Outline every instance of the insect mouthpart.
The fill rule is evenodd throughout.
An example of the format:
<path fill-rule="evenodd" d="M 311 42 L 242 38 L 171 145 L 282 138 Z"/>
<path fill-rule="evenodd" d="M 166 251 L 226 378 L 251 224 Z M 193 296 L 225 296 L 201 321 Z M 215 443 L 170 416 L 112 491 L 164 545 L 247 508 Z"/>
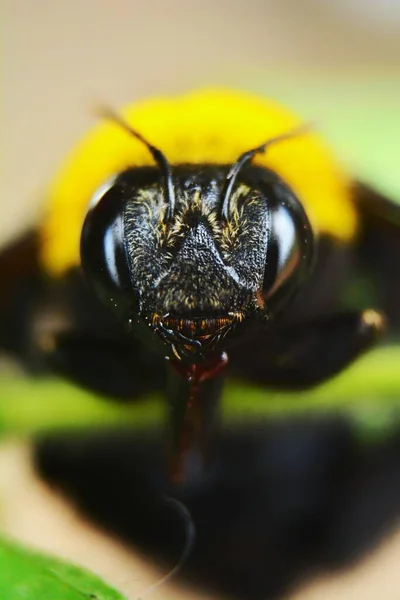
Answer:
<path fill-rule="evenodd" d="M 242 321 L 245 316 L 241 313 L 231 313 L 227 315 L 215 317 L 199 317 L 183 318 L 179 316 L 168 314 L 162 316 L 156 313 L 151 316 L 150 322 L 155 331 L 157 331 L 163 340 L 172 346 L 173 354 L 180 359 L 185 358 L 197 362 L 197 359 L 204 359 L 207 353 L 216 349 L 217 345 L 231 332 L 234 327 Z"/>
<path fill-rule="evenodd" d="M 190 318 L 182 318 L 168 315 L 162 319 L 163 326 L 174 331 L 175 331 L 188 338 L 201 340 L 207 340 L 216 335 L 221 334 L 226 330 L 231 328 L 234 324 L 235 320 L 234 316 L 228 316 L 213 318 L 204 318 L 200 317 Z"/>

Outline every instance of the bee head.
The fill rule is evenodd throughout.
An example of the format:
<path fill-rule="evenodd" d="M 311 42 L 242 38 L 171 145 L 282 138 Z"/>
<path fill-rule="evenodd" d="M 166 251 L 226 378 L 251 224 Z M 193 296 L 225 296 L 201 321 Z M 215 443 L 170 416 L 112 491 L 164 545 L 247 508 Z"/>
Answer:
<path fill-rule="evenodd" d="M 113 114 L 116 121 L 146 145 L 158 166 L 130 168 L 114 177 L 98 190 L 91 202 L 83 227 L 81 241 L 81 261 L 86 278 L 98 297 L 122 319 L 134 327 L 138 321 L 146 324 L 152 335 L 166 343 L 170 354 L 189 362 L 196 362 L 217 351 L 225 349 L 249 321 L 259 318 L 266 320 L 272 317 L 293 294 L 310 272 L 313 254 L 311 227 L 300 203 L 289 187 L 273 172 L 251 164 L 251 158 L 278 138 L 241 155 L 233 165 L 214 164 L 170 166 L 162 153 Z"/>

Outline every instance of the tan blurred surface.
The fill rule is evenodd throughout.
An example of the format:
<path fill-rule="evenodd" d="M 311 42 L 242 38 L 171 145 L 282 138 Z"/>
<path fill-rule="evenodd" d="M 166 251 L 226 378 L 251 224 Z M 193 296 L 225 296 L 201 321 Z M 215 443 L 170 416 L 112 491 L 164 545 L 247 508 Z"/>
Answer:
<path fill-rule="evenodd" d="M 400 580 L 398 573 L 400 562 L 400 530 L 388 539 L 366 559 L 357 566 L 347 571 L 326 577 L 322 577 L 306 586 L 303 591 L 294 594 L 289 600 L 398 600 L 400 596 Z"/>

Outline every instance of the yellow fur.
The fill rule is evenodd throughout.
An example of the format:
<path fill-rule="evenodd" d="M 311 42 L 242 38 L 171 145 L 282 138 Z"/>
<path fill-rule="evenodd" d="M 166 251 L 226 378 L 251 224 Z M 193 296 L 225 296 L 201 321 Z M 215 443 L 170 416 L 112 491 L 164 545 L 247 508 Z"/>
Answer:
<path fill-rule="evenodd" d="M 258 98 L 248 94 L 223 90 L 206 90 L 177 97 L 159 98 L 133 104 L 121 112 L 127 121 L 153 144 L 160 148 L 172 164 L 187 163 L 233 163 L 241 153 L 277 135 L 288 132 L 302 123 L 293 114 L 272 101 Z M 79 265 L 79 238 L 88 203 L 97 188 L 111 176 L 126 168 L 153 164 L 153 160 L 146 147 L 113 123 L 101 123 L 75 149 L 49 189 L 49 202 L 42 229 L 42 261 L 45 269 L 53 275 L 60 275 L 70 267 Z M 328 234 L 345 242 L 354 235 L 357 225 L 357 216 L 351 197 L 349 181 L 320 139 L 315 134 L 308 133 L 274 144 L 265 154 L 257 156 L 254 162 L 268 167 L 280 175 L 293 189 L 301 201 L 316 232 Z"/>

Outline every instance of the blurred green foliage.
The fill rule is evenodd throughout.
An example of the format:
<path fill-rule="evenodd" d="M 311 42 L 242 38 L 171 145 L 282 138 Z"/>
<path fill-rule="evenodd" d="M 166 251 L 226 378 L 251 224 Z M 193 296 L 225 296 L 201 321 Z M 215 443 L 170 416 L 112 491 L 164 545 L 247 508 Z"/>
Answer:
<path fill-rule="evenodd" d="M 395 423 L 393 416 L 400 406 L 400 346 L 393 345 L 379 348 L 367 354 L 334 379 L 313 389 L 302 392 L 277 392 L 235 381 L 228 382 L 223 395 L 223 417 L 231 422 L 263 416 L 270 418 L 316 411 L 345 411 L 366 430 L 376 430 L 376 427 Z M 0 435 L 24 435 L 62 428 L 110 426 L 114 424 L 129 425 L 140 428 L 150 425 L 162 424 L 165 409 L 161 396 L 151 396 L 132 403 L 122 404 L 100 398 L 65 381 L 57 379 L 0 378 Z"/>

